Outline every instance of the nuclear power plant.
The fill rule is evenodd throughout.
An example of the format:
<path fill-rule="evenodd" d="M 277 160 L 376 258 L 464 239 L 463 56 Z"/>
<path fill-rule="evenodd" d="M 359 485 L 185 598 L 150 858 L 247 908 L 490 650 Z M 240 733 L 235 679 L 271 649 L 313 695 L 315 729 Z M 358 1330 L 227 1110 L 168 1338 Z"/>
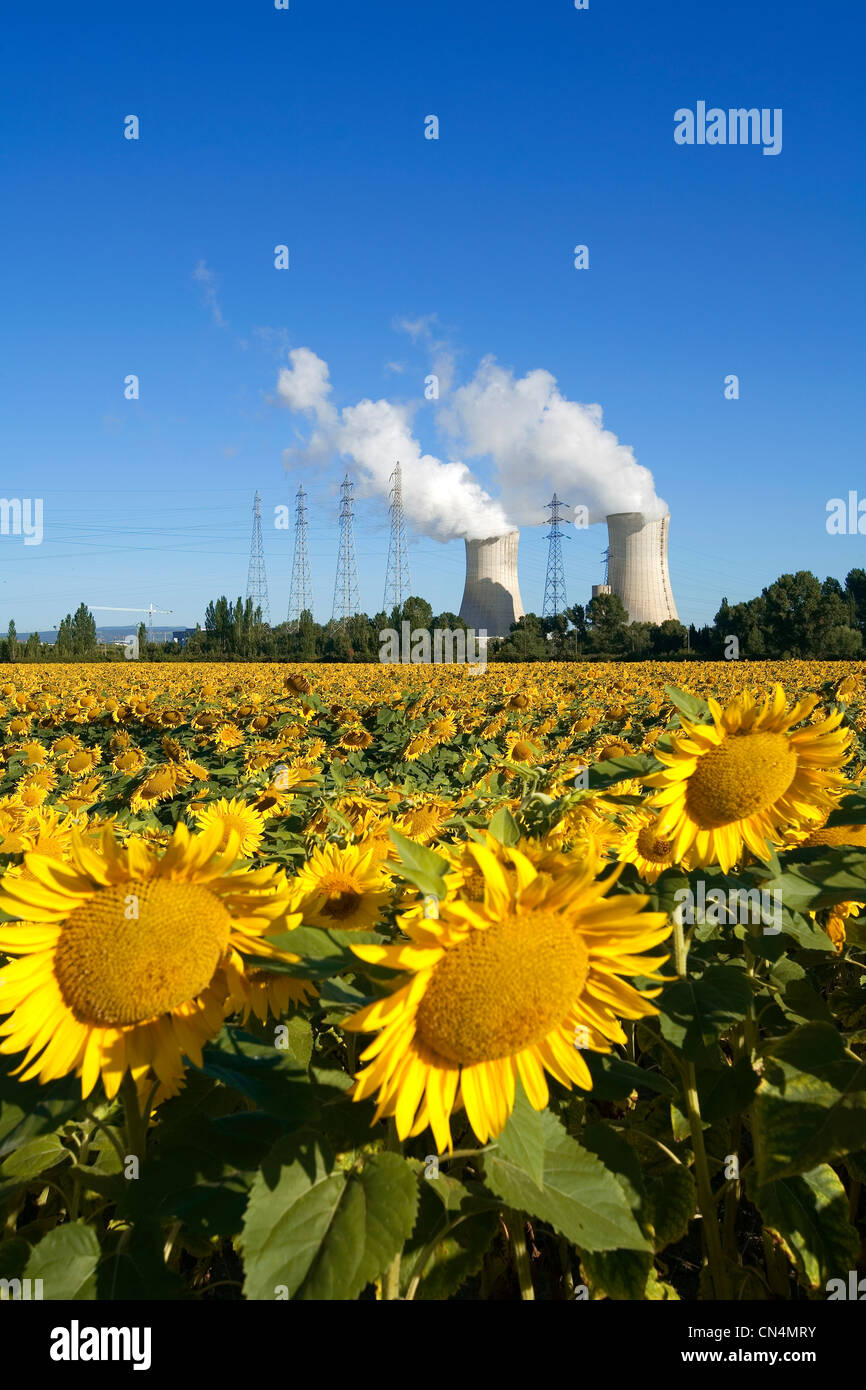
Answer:
<path fill-rule="evenodd" d="M 468 627 L 477 631 L 486 630 L 488 637 L 508 635 L 511 625 L 523 617 L 525 612 L 520 594 L 517 563 L 518 555 L 519 531 L 515 529 L 505 535 L 478 540 L 465 540 L 466 568 L 465 585 L 459 615 Z"/>
<path fill-rule="evenodd" d="M 679 620 L 671 588 L 668 567 L 668 540 L 670 515 L 647 521 L 641 513 L 625 512 L 607 516 L 609 544 L 608 555 L 608 588 L 620 598 L 631 622 L 661 623 L 669 619 Z"/>
<path fill-rule="evenodd" d="M 605 583 L 592 586 L 592 597 L 613 593 L 621 599 L 630 623 L 660 624 L 678 618 L 668 571 L 669 512 L 653 520 L 638 511 L 608 514 L 608 542 Z M 458 615 L 468 628 L 486 632 L 489 638 L 505 637 L 525 613 L 518 577 L 519 529 L 481 539 L 465 539 L 465 585 Z M 353 485 L 347 474 L 341 487 L 340 530 L 333 619 L 342 623 L 361 610 L 353 528 Z M 407 535 L 403 507 L 399 462 L 391 476 L 391 535 L 385 589 L 385 609 L 398 608 L 411 592 Z M 561 543 L 571 528 L 563 529 L 569 507 L 554 494 L 550 518 L 548 570 L 542 608 L 545 618 L 565 612 L 568 605 Z M 298 623 L 303 610 L 313 611 L 306 534 L 306 496 L 301 486 L 296 512 L 295 551 L 289 620 Z M 253 545 L 251 552 L 249 595 L 260 607 L 266 591 L 261 543 L 259 498 L 256 494 Z M 296 582 L 297 574 L 305 576 L 302 587 Z"/>

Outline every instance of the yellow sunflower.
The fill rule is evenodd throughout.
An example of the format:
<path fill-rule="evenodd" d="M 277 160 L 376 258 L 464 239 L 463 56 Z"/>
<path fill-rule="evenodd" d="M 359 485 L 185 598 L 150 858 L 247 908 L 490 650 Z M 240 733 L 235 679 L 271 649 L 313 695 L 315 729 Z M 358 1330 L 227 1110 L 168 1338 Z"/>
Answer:
<path fill-rule="evenodd" d="M 523 854 L 509 852 L 516 871 L 511 883 L 491 850 L 476 843 L 469 848 L 485 878 L 484 901 L 449 900 L 440 905 L 438 920 L 401 921 L 409 943 L 355 946 L 353 952 L 366 962 L 411 973 L 408 981 L 398 981 L 389 995 L 358 1011 L 343 1026 L 358 1032 L 380 1032 L 360 1058 L 370 1064 L 357 1075 L 354 1099 L 378 1095 L 376 1118 L 394 1116 L 399 1137 L 420 1134 L 429 1123 L 440 1152 L 452 1146 L 449 1115 L 461 1103 L 474 1133 L 483 1144 L 501 1132 L 513 1107 L 517 1076 L 535 1110 L 543 1110 L 549 1099 L 546 1071 L 564 1085 L 591 1089 L 592 1081 L 580 1049 L 610 1051 L 610 1043 L 626 1041 L 618 1018 L 636 1019 L 658 1011 L 648 1000 L 660 991 L 639 992 L 621 977 L 640 976 L 660 981 L 658 970 L 666 958 L 638 954 L 657 946 L 672 930 L 664 914 L 643 912 L 649 899 L 636 895 L 606 896 L 616 875 L 597 881 L 597 859 L 555 878 L 540 874 Z"/>
<path fill-rule="evenodd" d="M 373 742 L 373 736 L 367 731 L 361 728 L 354 728 L 346 731 L 339 740 L 338 746 L 349 751 L 367 749 Z"/>
<path fill-rule="evenodd" d="M 244 734 L 233 725 L 228 723 L 223 723 L 216 728 L 213 735 L 213 739 L 219 748 L 232 748 L 240 746 L 244 743 Z"/>
<path fill-rule="evenodd" d="M 39 743 L 35 741 L 30 741 L 22 745 L 21 751 L 24 755 L 26 764 L 30 767 L 41 767 L 45 762 L 47 758 L 47 750 Z"/>
<path fill-rule="evenodd" d="M 193 817 L 200 830 L 205 830 L 216 824 L 221 828 L 222 834 L 221 844 L 225 847 L 232 832 L 236 832 L 239 840 L 239 853 L 243 858 L 251 857 L 260 846 L 265 830 L 264 818 L 258 811 L 249 806 L 240 798 L 221 798 L 195 810 Z"/>
<path fill-rule="evenodd" d="M 398 819 L 398 828 L 401 833 L 424 844 L 428 844 L 439 837 L 446 822 L 454 813 L 455 807 L 452 801 L 432 797 L 425 800 L 420 800 Z"/>
<path fill-rule="evenodd" d="M 643 881 L 654 884 L 664 871 L 673 865 L 673 840 L 658 833 L 658 817 L 653 811 L 640 809 L 634 813 L 624 813 L 625 833 L 617 847 L 615 856 L 618 861 L 633 863 Z"/>
<path fill-rule="evenodd" d="M 768 858 L 767 842 L 777 840 L 787 824 L 821 821 L 834 803 L 831 793 L 846 785 L 839 769 L 847 757 L 852 732 L 838 728 L 844 715 L 839 711 L 801 728 L 794 728 L 812 713 L 820 697 L 807 695 L 789 710 L 781 686 L 759 706 L 748 691 L 736 697 L 723 709 L 713 698 L 708 701 L 713 723 L 696 724 L 680 716 L 684 734 L 672 734 L 670 752 L 657 748 L 655 755 L 666 769 L 643 779 L 648 786 L 661 788 L 648 804 L 660 809 L 657 833 L 674 841 L 674 860 L 678 863 L 689 850 L 696 865 L 719 864 L 726 873 L 741 857 L 745 846 L 762 861 Z"/>
<path fill-rule="evenodd" d="M 402 760 L 409 762 L 414 761 L 431 750 L 434 745 L 425 730 L 411 738 L 403 751 Z"/>
<path fill-rule="evenodd" d="M 858 847 L 866 847 L 866 824 L 842 824 L 844 825 L 825 826 L 811 832 L 802 843 L 804 847 L 827 846 Z M 847 918 L 861 916 L 862 905 L 852 901 L 845 901 L 837 904 L 827 911 L 824 928 L 836 948 L 837 952 L 842 952 L 847 938 Z"/>
<path fill-rule="evenodd" d="M 86 811 L 99 800 L 103 784 L 99 776 L 94 775 L 78 782 L 71 788 L 57 797 L 58 804 L 70 812 L 76 814 Z"/>
<path fill-rule="evenodd" d="M 391 898 L 391 880 L 374 848 L 363 844 L 354 844 L 341 848 L 332 842 L 313 851 L 294 881 L 299 897 L 298 905 L 305 922 L 316 927 L 370 930 L 381 920 L 382 910 Z"/>
<path fill-rule="evenodd" d="M 246 1023 L 251 1013 L 263 1023 L 267 1020 L 269 1014 L 278 1019 L 287 1012 L 290 1006 L 310 1002 L 318 997 L 318 990 L 312 982 L 289 974 L 266 969 L 249 969 L 234 976 L 229 996 L 232 1007 L 241 1014 L 241 1022 Z"/>
<path fill-rule="evenodd" d="M 150 1069 L 164 1085 L 175 1086 L 184 1073 L 184 1053 L 200 1067 L 203 1044 L 219 1034 L 229 999 L 243 995 L 244 964 L 240 954 L 294 961 L 266 939 L 268 930 L 287 931 L 299 923 L 284 875 L 275 867 L 228 872 L 237 855 L 237 835 L 220 854 L 220 827 L 194 838 L 180 823 L 161 858 L 139 838 L 121 848 L 107 828 L 98 854 L 74 831 L 69 863 L 33 852 L 24 855 L 30 878 L 4 876 L 0 884 L 0 909 L 21 920 L 0 924 L 0 950 L 18 958 L 5 966 L 0 978 L 1 1052 L 26 1052 L 15 1074 L 47 1082 L 71 1073 L 81 1078 L 82 1096 L 87 1097 L 101 1075 L 107 1096 L 114 1097 L 128 1068 L 136 1081 Z"/>

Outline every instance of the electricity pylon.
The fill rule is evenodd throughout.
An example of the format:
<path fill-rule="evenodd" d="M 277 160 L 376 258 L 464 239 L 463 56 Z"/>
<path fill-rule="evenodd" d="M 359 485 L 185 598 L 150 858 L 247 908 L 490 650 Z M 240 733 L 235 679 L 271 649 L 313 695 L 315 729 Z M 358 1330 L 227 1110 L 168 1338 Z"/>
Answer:
<path fill-rule="evenodd" d="M 299 624 L 302 613 L 307 610 L 313 617 L 313 600 L 308 543 L 306 496 L 302 483 L 296 495 L 296 506 L 294 552 L 292 574 L 289 597 L 288 620 L 295 630 Z"/>
<path fill-rule="evenodd" d="M 561 523 L 567 519 L 560 512 L 569 505 L 559 500 L 555 492 L 552 501 L 546 505 L 546 509 L 552 511 L 549 520 L 550 529 L 547 535 L 549 544 L 542 617 L 554 617 L 563 612 L 567 605 L 563 560 L 561 548 L 561 542 L 564 533 L 561 529 Z"/>
<path fill-rule="evenodd" d="M 383 603 L 383 610 L 387 613 L 400 606 L 411 593 L 411 579 L 402 495 L 401 467 L 398 460 L 391 476 L 392 483 L 389 513 L 391 527 Z"/>
<path fill-rule="evenodd" d="M 263 549 L 261 525 L 261 498 L 256 490 L 253 509 L 253 522 L 246 595 L 253 602 L 253 607 L 261 610 L 262 622 L 270 622 L 268 591 Z"/>
<path fill-rule="evenodd" d="M 347 474 L 340 488 L 341 493 L 339 543 L 332 618 L 341 623 L 359 612 L 360 606 L 353 522 L 353 485 Z"/>

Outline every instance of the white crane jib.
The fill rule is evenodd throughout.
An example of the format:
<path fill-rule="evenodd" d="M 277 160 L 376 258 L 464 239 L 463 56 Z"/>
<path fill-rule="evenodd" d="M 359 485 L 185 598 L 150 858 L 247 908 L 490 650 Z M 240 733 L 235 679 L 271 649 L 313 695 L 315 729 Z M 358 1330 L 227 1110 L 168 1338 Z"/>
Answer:
<path fill-rule="evenodd" d="M 152 621 L 154 613 L 164 614 L 166 615 L 171 614 L 173 610 L 166 610 L 156 607 L 152 603 L 146 607 L 123 607 L 109 606 L 89 605 L 91 611 L 118 611 L 140 613 L 144 613 L 148 615 L 148 630 L 152 631 Z"/>

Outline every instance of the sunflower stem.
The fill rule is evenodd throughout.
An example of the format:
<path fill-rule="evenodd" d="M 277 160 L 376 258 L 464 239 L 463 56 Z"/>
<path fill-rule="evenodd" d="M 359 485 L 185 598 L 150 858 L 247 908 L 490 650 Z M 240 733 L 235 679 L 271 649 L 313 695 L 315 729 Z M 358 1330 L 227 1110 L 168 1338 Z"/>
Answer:
<path fill-rule="evenodd" d="M 525 1238 L 525 1218 L 522 1213 L 510 1209 L 505 1215 L 509 1236 L 509 1241 L 520 1288 L 521 1300 L 534 1300 L 535 1296 L 532 1278 L 530 1261 Z"/>
<path fill-rule="evenodd" d="M 124 1109 L 127 1136 L 128 1154 L 137 1157 L 141 1163 L 145 1157 L 147 1132 L 147 1119 L 143 1115 L 139 1106 L 137 1086 L 131 1072 L 127 1069 L 120 1087 L 120 1093 Z"/>
<path fill-rule="evenodd" d="M 93 1123 L 94 1127 L 104 1133 L 113 1146 L 120 1160 L 122 1168 L 126 1156 L 120 1143 L 117 1137 L 111 1129 L 89 1110 L 84 1109 L 83 1113 Z"/>
<path fill-rule="evenodd" d="M 400 1299 L 401 1252 L 399 1250 L 382 1277 L 381 1294 L 382 1300 L 394 1301 Z M 386 1147 L 387 1151 L 394 1152 L 402 1155 L 403 1147 L 398 1135 L 395 1121 L 392 1116 L 387 1123 L 387 1132 Z"/>
<path fill-rule="evenodd" d="M 690 1126 L 699 1209 L 701 1213 L 708 1260 L 715 1298 L 721 1300 L 729 1298 L 729 1290 L 717 1212 L 710 1179 L 694 1064 L 686 1059 L 678 1059 L 683 1082 L 684 1097 Z M 675 968 L 680 978 L 687 979 L 687 952 L 682 923 L 674 912 L 672 938 Z"/>

